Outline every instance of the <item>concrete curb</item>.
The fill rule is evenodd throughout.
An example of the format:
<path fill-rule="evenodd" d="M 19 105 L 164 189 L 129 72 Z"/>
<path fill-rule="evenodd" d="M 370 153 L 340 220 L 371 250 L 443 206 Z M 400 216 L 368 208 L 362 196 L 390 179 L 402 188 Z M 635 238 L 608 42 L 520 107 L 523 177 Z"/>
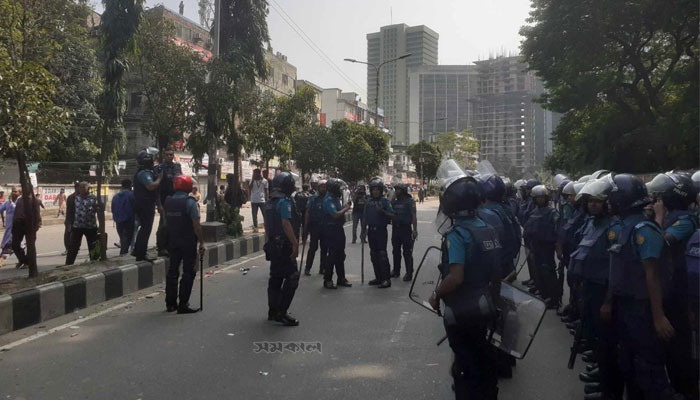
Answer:
<path fill-rule="evenodd" d="M 152 262 L 142 262 L 120 266 L 116 268 L 67 280 L 49 283 L 8 295 L 0 295 L 0 335 L 83 309 L 90 306 L 159 284 L 164 283 L 168 262 L 167 257 L 161 257 Z M 207 244 L 204 259 L 204 267 L 209 268 L 262 250 L 264 242 L 264 234 L 258 233 L 235 239 L 227 239 L 220 242 Z"/>

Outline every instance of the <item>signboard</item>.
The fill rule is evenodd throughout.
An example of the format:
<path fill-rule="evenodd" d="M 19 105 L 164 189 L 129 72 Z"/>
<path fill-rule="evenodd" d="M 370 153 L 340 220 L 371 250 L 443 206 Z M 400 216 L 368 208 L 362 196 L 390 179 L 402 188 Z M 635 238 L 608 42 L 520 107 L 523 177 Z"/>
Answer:
<path fill-rule="evenodd" d="M 31 183 L 35 189 L 36 187 L 37 189 L 38 184 L 36 172 L 30 172 L 29 175 Z"/>
<path fill-rule="evenodd" d="M 324 113 L 320 113 L 320 124 L 324 126 L 326 126 L 326 114 Z"/>
<path fill-rule="evenodd" d="M 232 174 L 235 172 L 234 169 L 234 163 L 229 161 L 225 161 L 222 163 L 221 170 L 222 175 L 228 174 Z"/>
<path fill-rule="evenodd" d="M 241 161 L 242 166 L 241 171 L 242 169 L 242 179 L 244 180 L 248 180 L 252 179 L 253 173 L 253 169 L 249 161 Z"/>
<path fill-rule="evenodd" d="M 344 117 L 346 120 L 354 122 L 355 120 L 356 115 L 353 112 L 349 111 L 345 111 L 344 113 Z"/>

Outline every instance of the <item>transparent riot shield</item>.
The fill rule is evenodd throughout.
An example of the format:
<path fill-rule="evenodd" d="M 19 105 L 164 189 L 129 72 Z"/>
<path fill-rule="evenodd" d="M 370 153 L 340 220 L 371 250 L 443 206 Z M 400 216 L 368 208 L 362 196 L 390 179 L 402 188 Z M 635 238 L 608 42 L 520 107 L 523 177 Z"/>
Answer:
<path fill-rule="evenodd" d="M 523 290 L 502 281 L 500 292 L 500 301 L 498 305 L 501 311 L 495 324 L 495 328 L 490 338 L 492 344 L 503 351 L 519 359 L 524 358 L 541 324 L 547 307 L 543 301 Z"/>
<path fill-rule="evenodd" d="M 409 293 L 409 298 L 414 302 L 432 312 L 440 315 L 439 311 L 434 310 L 430 305 L 428 301 L 434 291 L 437 287 L 441 279 L 441 275 L 438 267 L 442 260 L 442 253 L 440 248 L 435 246 L 430 246 L 426 251 L 415 273 L 414 278 Z"/>

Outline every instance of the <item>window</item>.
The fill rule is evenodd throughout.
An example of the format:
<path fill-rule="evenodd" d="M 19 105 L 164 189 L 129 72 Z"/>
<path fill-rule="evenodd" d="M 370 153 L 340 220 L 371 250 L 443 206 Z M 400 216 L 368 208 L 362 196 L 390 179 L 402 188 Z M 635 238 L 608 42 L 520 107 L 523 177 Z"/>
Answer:
<path fill-rule="evenodd" d="M 282 85 L 284 86 L 288 86 L 288 76 L 285 74 L 283 74 L 282 77 Z"/>

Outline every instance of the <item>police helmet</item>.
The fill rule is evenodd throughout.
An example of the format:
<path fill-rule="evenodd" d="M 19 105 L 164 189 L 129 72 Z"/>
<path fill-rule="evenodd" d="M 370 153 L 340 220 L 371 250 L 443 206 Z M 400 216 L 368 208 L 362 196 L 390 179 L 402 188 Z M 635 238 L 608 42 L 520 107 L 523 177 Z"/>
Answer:
<path fill-rule="evenodd" d="M 488 174 L 484 174 L 479 176 L 479 184 L 483 192 L 483 196 L 487 199 L 491 201 L 497 202 L 501 202 L 506 192 L 506 187 L 502 179 L 497 175 Z"/>
<path fill-rule="evenodd" d="M 289 196 L 296 190 L 294 178 L 290 172 L 285 171 L 275 175 L 272 181 L 272 188 L 278 188 L 285 196 Z"/>
<path fill-rule="evenodd" d="M 567 178 L 563 180 L 562 181 L 557 189 L 560 194 L 567 194 L 563 192 L 565 191 L 564 190 L 567 185 L 572 182 L 570 179 Z M 573 188 L 573 185 L 572 186 Z"/>
<path fill-rule="evenodd" d="M 190 176 L 180 175 L 174 178 L 173 185 L 175 191 L 182 191 L 186 193 L 191 193 L 193 186 L 193 180 Z"/>
<path fill-rule="evenodd" d="M 610 171 L 604 169 L 600 169 L 602 170 L 599 170 L 590 175 L 590 180 L 597 179 L 598 179 L 610 173 Z"/>
<path fill-rule="evenodd" d="M 556 187 L 560 187 L 564 181 L 569 180 L 569 179 L 566 175 L 562 174 L 559 174 L 555 175 L 552 181 Z"/>
<path fill-rule="evenodd" d="M 686 209 L 690 204 L 694 202 L 697 193 L 692 180 L 688 175 L 674 172 L 658 174 L 651 182 L 646 184 L 649 194 L 660 197 L 667 209 L 672 210 Z"/>
<path fill-rule="evenodd" d="M 585 175 L 581 177 L 575 182 L 578 183 L 584 183 L 591 179 L 591 175 Z"/>
<path fill-rule="evenodd" d="M 700 192 L 700 170 L 699 170 L 692 174 L 691 179 L 693 182 L 696 189 L 696 191 Z"/>
<path fill-rule="evenodd" d="M 587 199 L 591 198 L 599 200 L 604 201 L 608 198 L 609 194 L 612 189 L 612 186 L 609 179 L 605 176 L 598 179 L 592 179 L 585 183 L 579 190 L 576 195 L 576 201 L 583 199 Z"/>
<path fill-rule="evenodd" d="M 509 178 L 504 178 L 506 179 L 503 179 L 506 190 L 506 196 L 510 197 L 514 195 L 517 189 L 515 187 L 513 183 Z"/>
<path fill-rule="evenodd" d="M 622 174 L 611 174 L 604 178 L 608 179 L 612 188 L 608 196 L 608 200 L 611 210 L 614 215 L 621 215 L 632 209 L 649 204 L 650 200 L 648 196 L 647 188 L 641 179 L 634 175 L 624 173 Z"/>
<path fill-rule="evenodd" d="M 146 150 L 141 150 L 143 151 L 138 152 L 136 158 L 138 167 L 141 168 L 152 168 L 154 163 L 155 157 L 155 155 L 150 152 Z"/>
<path fill-rule="evenodd" d="M 358 184 L 355 190 L 356 193 L 364 193 L 366 192 L 366 188 L 364 184 Z"/>
<path fill-rule="evenodd" d="M 518 190 L 527 182 L 523 179 L 518 179 L 520 180 L 515 181 L 514 186 L 516 190 Z"/>
<path fill-rule="evenodd" d="M 532 190 L 535 187 L 542 184 L 541 183 L 541 182 L 535 179 L 531 179 L 527 180 L 523 187 L 528 190 Z"/>
<path fill-rule="evenodd" d="M 346 184 L 343 180 L 335 178 L 331 178 L 326 181 L 326 185 L 327 191 L 331 196 L 338 198 L 342 195 L 342 187 Z"/>
<path fill-rule="evenodd" d="M 394 185 L 393 186 L 398 196 L 399 193 L 406 194 L 408 193 L 407 186 L 405 183 L 401 182 L 400 182 Z"/>
<path fill-rule="evenodd" d="M 383 181 L 378 177 L 374 177 L 369 183 L 369 187 L 370 191 L 374 188 L 380 188 L 383 194 L 385 187 L 385 185 Z"/>
<path fill-rule="evenodd" d="M 327 180 L 323 179 L 318 182 L 318 187 L 322 186 L 326 186 L 327 184 Z"/>
<path fill-rule="evenodd" d="M 550 195 L 549 191 L 545 185 L 540 184 L 533 187 L 530 194 L 532 198 L 541 197 L 547 197 L 547 199 Z"/>
<path fill-rule="evenodd" d="M 570 181 L 563 187 L 561 193 L 565 195 L 576 195 L 575 187 L 576 183 L 574 181 Z"/>
<path fill-rule="evenodd" d="M 475 211 L 479 206 L 481 202 L 480 189 L 478 183 L 473 177 L 465 176 L 449 184 L 440 197 L 440 206 L 441 212 L 450 217 L 466 216 Z"/>

